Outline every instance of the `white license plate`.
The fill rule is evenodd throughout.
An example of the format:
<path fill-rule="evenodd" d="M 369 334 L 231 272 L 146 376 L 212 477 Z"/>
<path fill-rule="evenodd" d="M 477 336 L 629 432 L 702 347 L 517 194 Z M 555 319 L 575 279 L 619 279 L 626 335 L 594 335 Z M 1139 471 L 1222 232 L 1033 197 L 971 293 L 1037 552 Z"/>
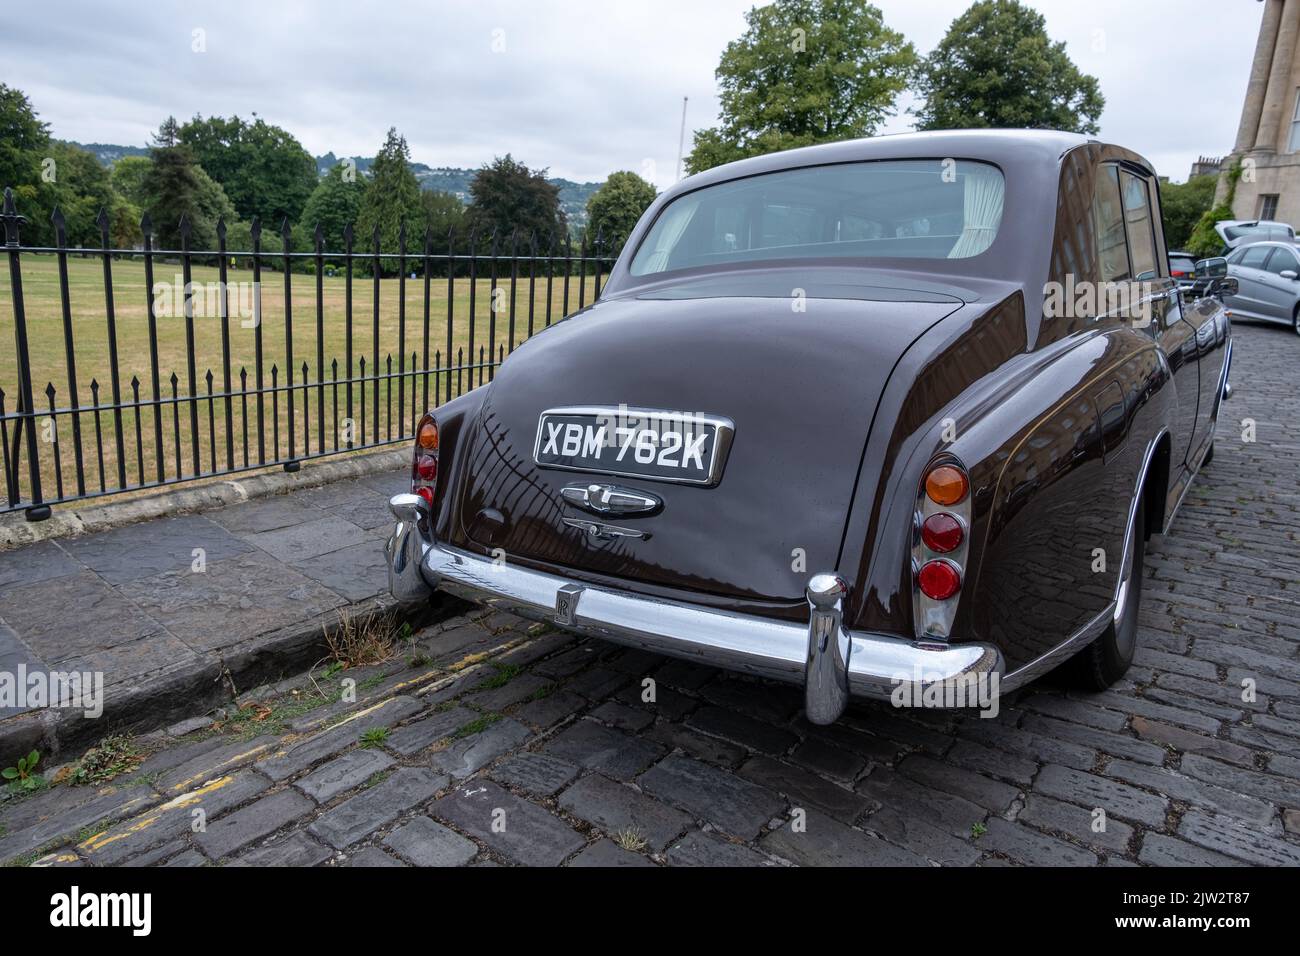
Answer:
<path fill-rule="evenodd" d="M 735 427 L 730 420 L 715 416 L 655 410 L 606 407 L 551 408 L 540 415 L 533 459 L 542 467 L 714 486 L 718 482 Z"/>

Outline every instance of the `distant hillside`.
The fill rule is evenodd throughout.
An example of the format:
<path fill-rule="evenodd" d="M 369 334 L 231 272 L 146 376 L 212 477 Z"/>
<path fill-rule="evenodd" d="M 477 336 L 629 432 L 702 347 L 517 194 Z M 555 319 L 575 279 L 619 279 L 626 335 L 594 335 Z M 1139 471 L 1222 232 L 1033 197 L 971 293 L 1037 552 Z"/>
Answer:
<path fill-rule="evenodd" d="M 442 167 L 434 168 L 420 162 L 411 162 L 411 168 L 423 189 L 451 193 L 467 204 L 470 199 L 469 186 L 477 170 L 452 167 Z M 587 200 L 602 184 L 597 182 L 579 183 L 562 178 L 552 177 L 548 181 L 559 187 L 560 205 L 571 226 L 585 226 Z M 322 174 L 342 160 L 331 152 L 316 158 L 318 171 Z M 366 174 L 373 158 L 352 157 L 359 172 Z"/>
<path fill-rule="evenodd" d="M 414 161 L 409 165 L 423 189 L 454 194 L 463 202 L 469 203 L 469 184 L 478 170 L 450 167 L 431 167 L 426 164 Z M 586 225 L 586 205 L 589 198 L 602 184 L 596 182 L 578 183 L 566 179 L 553 177 L 548 180 L 559 187 L 560 205 L 571 227 L 580 227 Z M 69 141 L 70 145 L 84 149 L 95 155 L 103 165 L 110 166 L 122 157 L 148 155 L 149 150 L 143 147 L 102 144 L 83 144 Z M 322 175 L 343 159 L 330 152 L 315 158 L 318 173 Z M 352 157 L 359 172 L 367 174 L 374 157 Z"/>
<path fill-rule="evenodd" d="M 148 148 L 142 147 L 94 143 L 84 144 L 68 141 L 68 145 L 80 148 L 94 154 L 102 165 L 110 166 L 119 159 L 130 156 L 147 156 L 149 152 Z"/>

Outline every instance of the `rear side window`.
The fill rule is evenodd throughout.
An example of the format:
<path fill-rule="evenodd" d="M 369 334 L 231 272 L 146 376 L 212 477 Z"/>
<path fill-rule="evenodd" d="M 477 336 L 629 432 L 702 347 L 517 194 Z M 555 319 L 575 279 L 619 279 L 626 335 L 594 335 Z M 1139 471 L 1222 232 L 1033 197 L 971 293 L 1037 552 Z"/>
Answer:
<path fill-rule="evenodd" d="M 1297 271 L 1297 264 L 1295 256 L 1288 250 L 1280 248 L 1275 248 L 1265 267 L 1268 272 L 1279 274 L 1286 270 Z"/>
<path fill-rule="evenodd" d="M 1237 263 L 1242 266 L 1252 268 L 1262 268 L 1267 257 L 1272 247 L 1261 245 L 1253 245 L 1246 248 Z"/>
<path fill-rule="evenodd" d="M 1108 165 L 1100 168 L 1094 196 L 1093 209 L 1100 266 L 1100 281 L 1105 282 L 1123 281 L 1129 279 L 1129 268 L 1127 255 L 1122 207 L 1117 168 Z"/>
<path fill-rule="evenodd" d="M 1155 278 L 1158 274 L 1150 204 L 1146 181 L 1126 171 L 1120 173 L 1123 190 L 1124 212 L 1127 229 L 1132 266 L 1137 280 L 1147 280 Z"/>

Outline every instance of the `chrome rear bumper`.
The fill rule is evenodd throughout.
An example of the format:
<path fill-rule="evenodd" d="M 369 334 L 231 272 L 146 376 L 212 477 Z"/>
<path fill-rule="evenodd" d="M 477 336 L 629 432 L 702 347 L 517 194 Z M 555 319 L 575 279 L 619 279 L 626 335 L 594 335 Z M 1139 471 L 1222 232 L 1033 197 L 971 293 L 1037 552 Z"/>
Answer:
<path fill-rule="evenodd" d="M 427 504 L 415 495 L 396 495 L 389 504 L 398 522 L 387 544 L 390 590 L 402 602 L 428 598 L 435 589 L 577 632 L 676 657 L 804 685 L 807 719 L 825 725 L 838 719 L 852 695 L 888 700 L 904 684 L 915 701 L 928 685 L 1000 676 L 1005 668 L 1000 651 L 988 644 L 917 643 L 889 636 L 850 631 L 842 625 L 841 612 L 848 585 L 835 574 L 815 574 L 808 585 L 809 619 L 805 625 L 718 611 L 585 584 L 556 575 L 517 567 L 439 544 L 420 527 L 427 523 Z"/>

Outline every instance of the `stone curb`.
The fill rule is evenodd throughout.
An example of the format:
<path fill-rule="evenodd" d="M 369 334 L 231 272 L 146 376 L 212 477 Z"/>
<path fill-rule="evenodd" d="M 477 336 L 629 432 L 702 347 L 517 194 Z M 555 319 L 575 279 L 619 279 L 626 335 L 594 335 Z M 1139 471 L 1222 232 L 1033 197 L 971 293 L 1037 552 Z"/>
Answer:
<path fill-rule="evenodd" d="M 87 719 L 81 711 L 43 710 L 0 720 L 0 766 L 7 766 L 34 748 L 40 751 L 44 765 L 73 756 L 111 733 L 141 733 L 165 727 L 183 719 L 198 716 L 234 700 L 237 694 L 306 670 L 327 655 L 325 634 L 340 626 L 342 612 L 350 619 L 365 618 L 373 614 L 390 613 L 416 630 L 463 609 L 463 603 L 453 598 L 402 606 L 384 594 L 254 638 L 216 655 L 201 658 L 175 670 L 149 676 L 128 689 L 119 688 L 98 719 Z"/>
<path fill-rule="evenodd" d="M 43 521 L 28 522 L 22 510 L 0 516 L 0 552 L 47 540 L 88 534 L 165 516 L 220 507 L 302 488 L 309 488 L 344 479 L 362 477 L 400 468 L 409 461 L 409 449 L 401 447 L 335 460 L 312 462 L 302 471 L 291 473 L 281 470 L 191 487 L 180 487 L 147 497 L 96 505 L 75 510 L 69 505 L 55 506 L 51 517 Z"/>

